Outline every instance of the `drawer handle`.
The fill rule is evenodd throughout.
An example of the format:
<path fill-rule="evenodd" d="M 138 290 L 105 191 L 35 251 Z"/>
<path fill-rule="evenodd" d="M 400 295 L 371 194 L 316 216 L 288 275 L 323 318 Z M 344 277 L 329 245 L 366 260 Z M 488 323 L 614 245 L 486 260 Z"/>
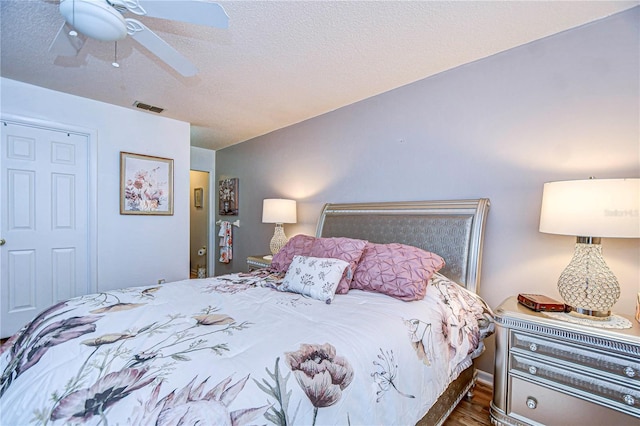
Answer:
<path fill-rule="evenodd" d="M 530 374 L 535 375 L 537 372 L 537 368 L 534 366 L 529 366 L 528 370 Z"/>
<path fill-rule="evenodd" d="M 536 344 L 535 343 L 531 343 L 529 344 L 529 348 L 532 352 L 536 352 L 538 348 Z"/>
<path fill-rule="evenodd" d="M 635 399 L 632 395 L 626 394 L 623 399 L 624 399 L 624 401 L 627 405 L 634 406 L 635 404 Z"/>
<path fill-rule="evenodd" d="M 536 399 L 532 397 L 528 397 L 526 401 L 527 408 L 534 409 L 537 407 L 537 401 Z"/>
<path fill-rule="evenodd" d="M 635 377 L 636 373 L 634 369 L 633 368 L 628 366 L 624 370 L 625 375 L 631 378 Z"/>

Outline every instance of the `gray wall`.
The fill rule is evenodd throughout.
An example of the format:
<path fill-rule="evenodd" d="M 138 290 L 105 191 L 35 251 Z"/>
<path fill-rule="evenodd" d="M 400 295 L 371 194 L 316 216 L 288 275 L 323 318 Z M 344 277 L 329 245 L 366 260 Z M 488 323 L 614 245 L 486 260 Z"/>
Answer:
<path fill-rule="evenodd" d="M 392 201 L 490 197 L 492 204 L 488 220 L 480 294 L 495 308 L 505 297 L 522 292 L 537 292 L 559 297 L 555 282 L 572 255 L 575 238 L 538 233 L 538 224 L 543 182 L 587 178 L 640 177 L 639 84 L 639 36 L 640 6 L 632 10 L 477 61 L 240 144 L 216 152 L 216 178 L 239 177 L 239 216 L 242 226 L 234 231 L 234 259 L 230 265 L 216 265 L 216 274 L 245 270 L 246 255 L 266 253 L 274 225 L 261 223 L 262 198 L 275 197 L 292 198 L 298 200 L 298 224 L 284 226 L 288 236 L 300 233 L 313 234 L 320 209 L 325 202 Z M 622 285 L 622 295 L 614 310 L 632 315 L 639 286 L 640 240 L 604 239 L 604 256 Z M 479 363 L 479 369 L 493 373 L 493 351 L 490 347 Z"/>

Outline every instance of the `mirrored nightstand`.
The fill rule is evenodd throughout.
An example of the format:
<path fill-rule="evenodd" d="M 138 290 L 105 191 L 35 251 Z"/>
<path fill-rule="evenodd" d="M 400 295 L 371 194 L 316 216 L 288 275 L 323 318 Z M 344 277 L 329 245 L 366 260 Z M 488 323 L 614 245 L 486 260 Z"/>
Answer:
<path fill-rule="evenodd" d="M 496 352 L 494 378 L 494 394 L 491 406 L 491 416 L 493 425 L 605 425 L 640 425 L 640 325 L 633 319 L 631 328 L 622 329 L 591 327 L 553 319 L 522 306 L 512 296 L 495 310 L 496 328 Z"/>
<path fill-rule="evenodd" d="M 272 258 L 269 254 L 268 258 L 264 257 L 268 255 L 256 255 L 247 257 L 247 262 L 248 270 L 250 271 L 262 268 L 270 267 Z"/>

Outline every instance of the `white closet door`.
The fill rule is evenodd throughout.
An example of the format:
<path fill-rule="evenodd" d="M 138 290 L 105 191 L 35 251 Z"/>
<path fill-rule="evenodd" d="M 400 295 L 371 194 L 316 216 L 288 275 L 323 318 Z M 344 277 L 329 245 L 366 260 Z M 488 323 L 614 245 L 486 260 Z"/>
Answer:
<path fill-rule="evenodd" d="M 1 122 L 0 126 L 2 151 L 0 158 L 1 164 L 0 209 L 1 225 L 0 238 L 5 242 L 0 248 L 0 338 L 9 336 L 51 304 L 89 292 L 88 171 L 88 136 L 9 122 Z"/>

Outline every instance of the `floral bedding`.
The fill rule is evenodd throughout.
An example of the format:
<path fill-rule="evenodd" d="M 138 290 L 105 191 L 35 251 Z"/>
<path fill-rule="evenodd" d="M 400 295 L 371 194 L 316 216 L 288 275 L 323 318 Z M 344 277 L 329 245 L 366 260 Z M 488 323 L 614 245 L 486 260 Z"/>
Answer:
<path fill-rule="evenodd" d="M 237 274 L 114 291 L 75 298 L 52 306 L 34 319 L 0 349 L 0 424 L 192 425 L 305 424 L 416 424 L 450 382 L 484 350 L 482 339 L 494 331 L 491 311 L 481 299 L 437 273 L 432 277 L 424 300 L 404 302 L 382 294 L 357 290 L 335 297 L 331 304 L 278 289 L 282 277 L 259 271 L 253 274 Z"/>

